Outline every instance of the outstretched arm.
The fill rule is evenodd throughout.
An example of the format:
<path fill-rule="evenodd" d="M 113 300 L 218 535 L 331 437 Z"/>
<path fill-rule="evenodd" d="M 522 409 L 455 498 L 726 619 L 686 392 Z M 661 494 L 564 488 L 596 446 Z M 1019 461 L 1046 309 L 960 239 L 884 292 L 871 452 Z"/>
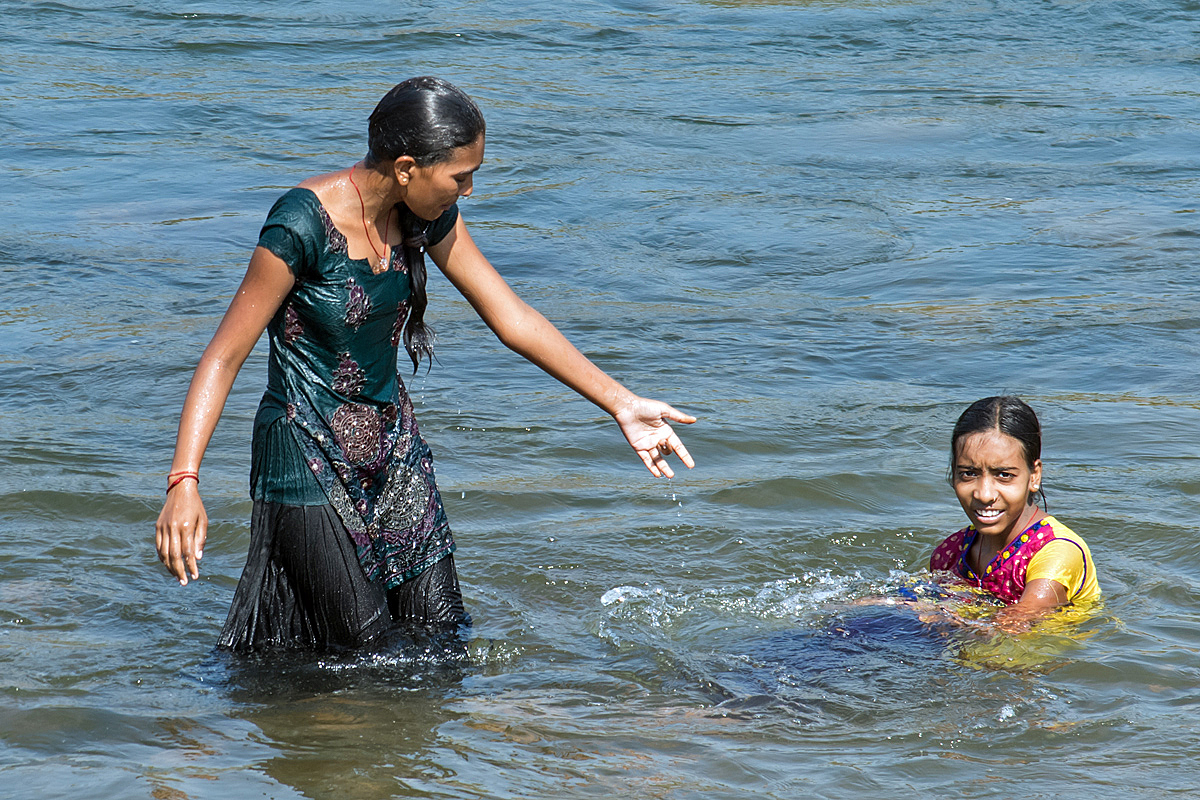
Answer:
<path fill-rule="evenodd" d="M 284 262 L 265 248 L 255 248 L 246 275 L 211 341 L 202 356 L 193 376 L 181 415 L 171 473 L 189 472 L 198 473 L 203 455 L 214 431 L 237 374 L 248 355 L 293 285 L 292 274 Z M 156 524 L 156 545 L 160 560 L 182 586 L 199 576 L 198 565 L 206 538 L 208 520 L 198 490 L 198 480 L 184 479 L 170 489 Z"/>
<path fill-rule="evenodd" d="M 598 368 L 581 353 L 543 316 L 517 296 L 474 244 L 460 215 L 453 232 L 428 251 L 433 260 L 505 346 L 521 355 L 614 417 L 626 438 L 647 468 L 656 476 L 673 477 L 674 473 L 665 457 L 674 452 L 687 467 L 694 467 L 694 461 L 667 420 L 691 424 L 696 419 L 664 403 L 637 396 Z"/>

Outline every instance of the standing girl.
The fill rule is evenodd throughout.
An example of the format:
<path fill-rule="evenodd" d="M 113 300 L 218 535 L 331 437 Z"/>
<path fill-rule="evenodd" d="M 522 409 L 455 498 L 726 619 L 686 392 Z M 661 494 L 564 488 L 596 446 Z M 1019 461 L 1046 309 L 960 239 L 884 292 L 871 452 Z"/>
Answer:
<path fill-rule="evenodd" d="M 324 648 L 362 646 L 400 622 L 453 626 L 466 621 L 453 560 L 454 542 L 434 478 L 432 454 L 418 431 L 411 401 L 396 371 L 401 341 L 414 367 L 432 354 L 432 336 L 423 319 L 427 303 L 424 253 L 428 255 L 504 344 L 612 415 L 647 468 L 656 476 L 674 475 L 665 458 L 673 452 L 690 468 L 694 462 L 666 420 L 689 423 L 695 419 L 657 401 L 637 397 L 586 359 L 543 316 L 519 299 L 475 246 L 457 209 L 457 198 L 471 195 L 473 175 L 483 160 L 486 127 L 479 109 L 461 90 L 436 78 L 420 77 L 399 84 L 382 99 L 369 118 L 367 157 L 346 169 L 307 179 L 278 199 L 267 218 L 243 281 L 196 370 L 183 407 L 165 504 L 156 524 L 159 559 L 182 585 L 197 577 L 208 525 L 198 489 L 201 460 L 237 373 L 265 327 L 271 341 L 267 385 L 254 425 L 250 487 L 254 502 L 249 555 L 218 645 L 237 650 L 269 646 Z"/>
<path fill-rule="evenodd" d="M 1100 595 L 1095 566 L 1084 540 L 1041 508 L 1038 498 L 1045 502 L 1042 490 L 1041 429 L 1033 409 L 1014 396 L 994 396 L 976 401 L 960 416 L 952 434 L 950 480 L 959 501 L 971 524 L 947 538 L 935 550 L 930 561 L 930 570 L 951 572 L 960 580 L 987 591 L 1011 607 L 1003 613 L 1006 618 L 1028 619 L 1059 606 L 1096 600 Z"/>

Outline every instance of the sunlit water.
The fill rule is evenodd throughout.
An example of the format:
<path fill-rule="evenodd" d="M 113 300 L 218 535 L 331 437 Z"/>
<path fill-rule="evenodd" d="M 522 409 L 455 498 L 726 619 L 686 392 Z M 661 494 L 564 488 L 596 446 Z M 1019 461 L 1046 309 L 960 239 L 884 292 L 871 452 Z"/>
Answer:
<path fill-rule="evenodd" d="M 0 795 L 22 798 L 739 797 L 797 798 L 1190 796 L 1200 783 L 1200 583 L 1197 579 L 1200 195 L 1200 4 L 1193 2 L 514 2 L 109 4 L 79 1 L 0 4 L 0 212 L 0 777 Z M 612 375 L 702 418 L 682 433 L 699 466 L 669 483 L 650 478 L 603 415 L 503 349 L 439 275 L 430 284 L 440 364 L 409 382 L 460 545 L 458 564 L 474 626 L 464 643 L 413 641 L 361 658 L 231 660 L 212 651 L 248 546 L 248 437 L 266 360 L 260 349 L 244 369 L 203 467 L 204 495 L 213 522 L 200 581 L 182 589 L 164 577 L 151 545 L 185 383 L 238 281 L 264 215 L 277 195 L 306 176 L 346 166 L 364 154 L 365 114 L 396 80 L 436 73 L 471 91 L 489 119 L 487 161 L 464 211 L 477 240 L 514 286 Z M 920 571 L 934 543 L 963 522 L 944 479 L 950 426 L 966 403 L 1001 390 L 1023 394 L 1043 415 L 1050 508 L 1088 539 L 1102 575 L 1103 607 L 1022 636 L 945 632 L 896 607 L 861 604 Z"/>

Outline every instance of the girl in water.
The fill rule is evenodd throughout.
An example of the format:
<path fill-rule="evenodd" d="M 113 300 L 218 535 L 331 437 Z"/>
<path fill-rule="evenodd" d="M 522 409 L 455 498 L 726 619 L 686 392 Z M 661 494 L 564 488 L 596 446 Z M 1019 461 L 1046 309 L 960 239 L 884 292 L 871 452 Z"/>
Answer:
<path fill-rule="evenodd" d="M 1041 428 L 1032 408 L 1015 396 L 993 396 L 974 402 L 959 418 L 952 435 L 950 481 L 971 525 L 949 536 L 932 552 L 930 570 L 951 573 L 960 581 L 987 591 L 1010 607 L 1000 613 L 999 621 L 1027 621 L 1059 606 L 1093 601 L 1101 597 L 1094 563 L 1084 540 L 1043 509 L 1046 500 L 1042 491 Z"/>
<path fill-rule="evenodd" d="M 195 371 L 183 408 L 165 502 L 155 528 L 158 557 L 182 586 L 197 577 L 208 525 L 198 489 L 201 460 L 238 371 L 265 328 L 271 341 L 267 385 L 254 424 L 250 485 L 253 503 L 250 552 L 218 645 L 235 651 L 271 646 L 318 648 L 362 646 L 402 622 L 451 627 L 467 621 L 452 556 L 455 546 L 434 478 L 431 452 L 418 431 L 411 402 L 396 370 L 401 341 L 414 367 L 432 354 L 432 336 L 423 319 L 427 303 L 424 253 L 430 257 L 504 344 L 609 413 L 646 467 L 656 476 L 674 475 L 666 459 L 672 452 L 690 468 L 694 462 L 666 420 L 690 424 L 695 419 L 661 402 L 638 397 L 591 363 L 549 321 L 518 298 L 474 244 L 456 202 L 471 194 L 474 174 L 483 160 L 486 127 L 479 109 L 461 90 L 434 77 L 407 79 L 387 93 L 369 117 L 367 157 L 348 168 L 305 180 L 278 200 L 266 219 L 243 281 Z"/>

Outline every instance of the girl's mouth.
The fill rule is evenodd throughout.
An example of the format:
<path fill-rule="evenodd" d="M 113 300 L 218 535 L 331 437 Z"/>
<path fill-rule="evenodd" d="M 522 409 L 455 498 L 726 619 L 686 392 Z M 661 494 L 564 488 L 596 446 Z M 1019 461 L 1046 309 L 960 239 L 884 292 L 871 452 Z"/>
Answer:
<path fill-rule="evenodd" d="M 974 512 L 977 518 L 982 522 L 990 522 L 998 520 L 1002 516 L 1002 511 L 997 509 L 979 509 Z"/>

